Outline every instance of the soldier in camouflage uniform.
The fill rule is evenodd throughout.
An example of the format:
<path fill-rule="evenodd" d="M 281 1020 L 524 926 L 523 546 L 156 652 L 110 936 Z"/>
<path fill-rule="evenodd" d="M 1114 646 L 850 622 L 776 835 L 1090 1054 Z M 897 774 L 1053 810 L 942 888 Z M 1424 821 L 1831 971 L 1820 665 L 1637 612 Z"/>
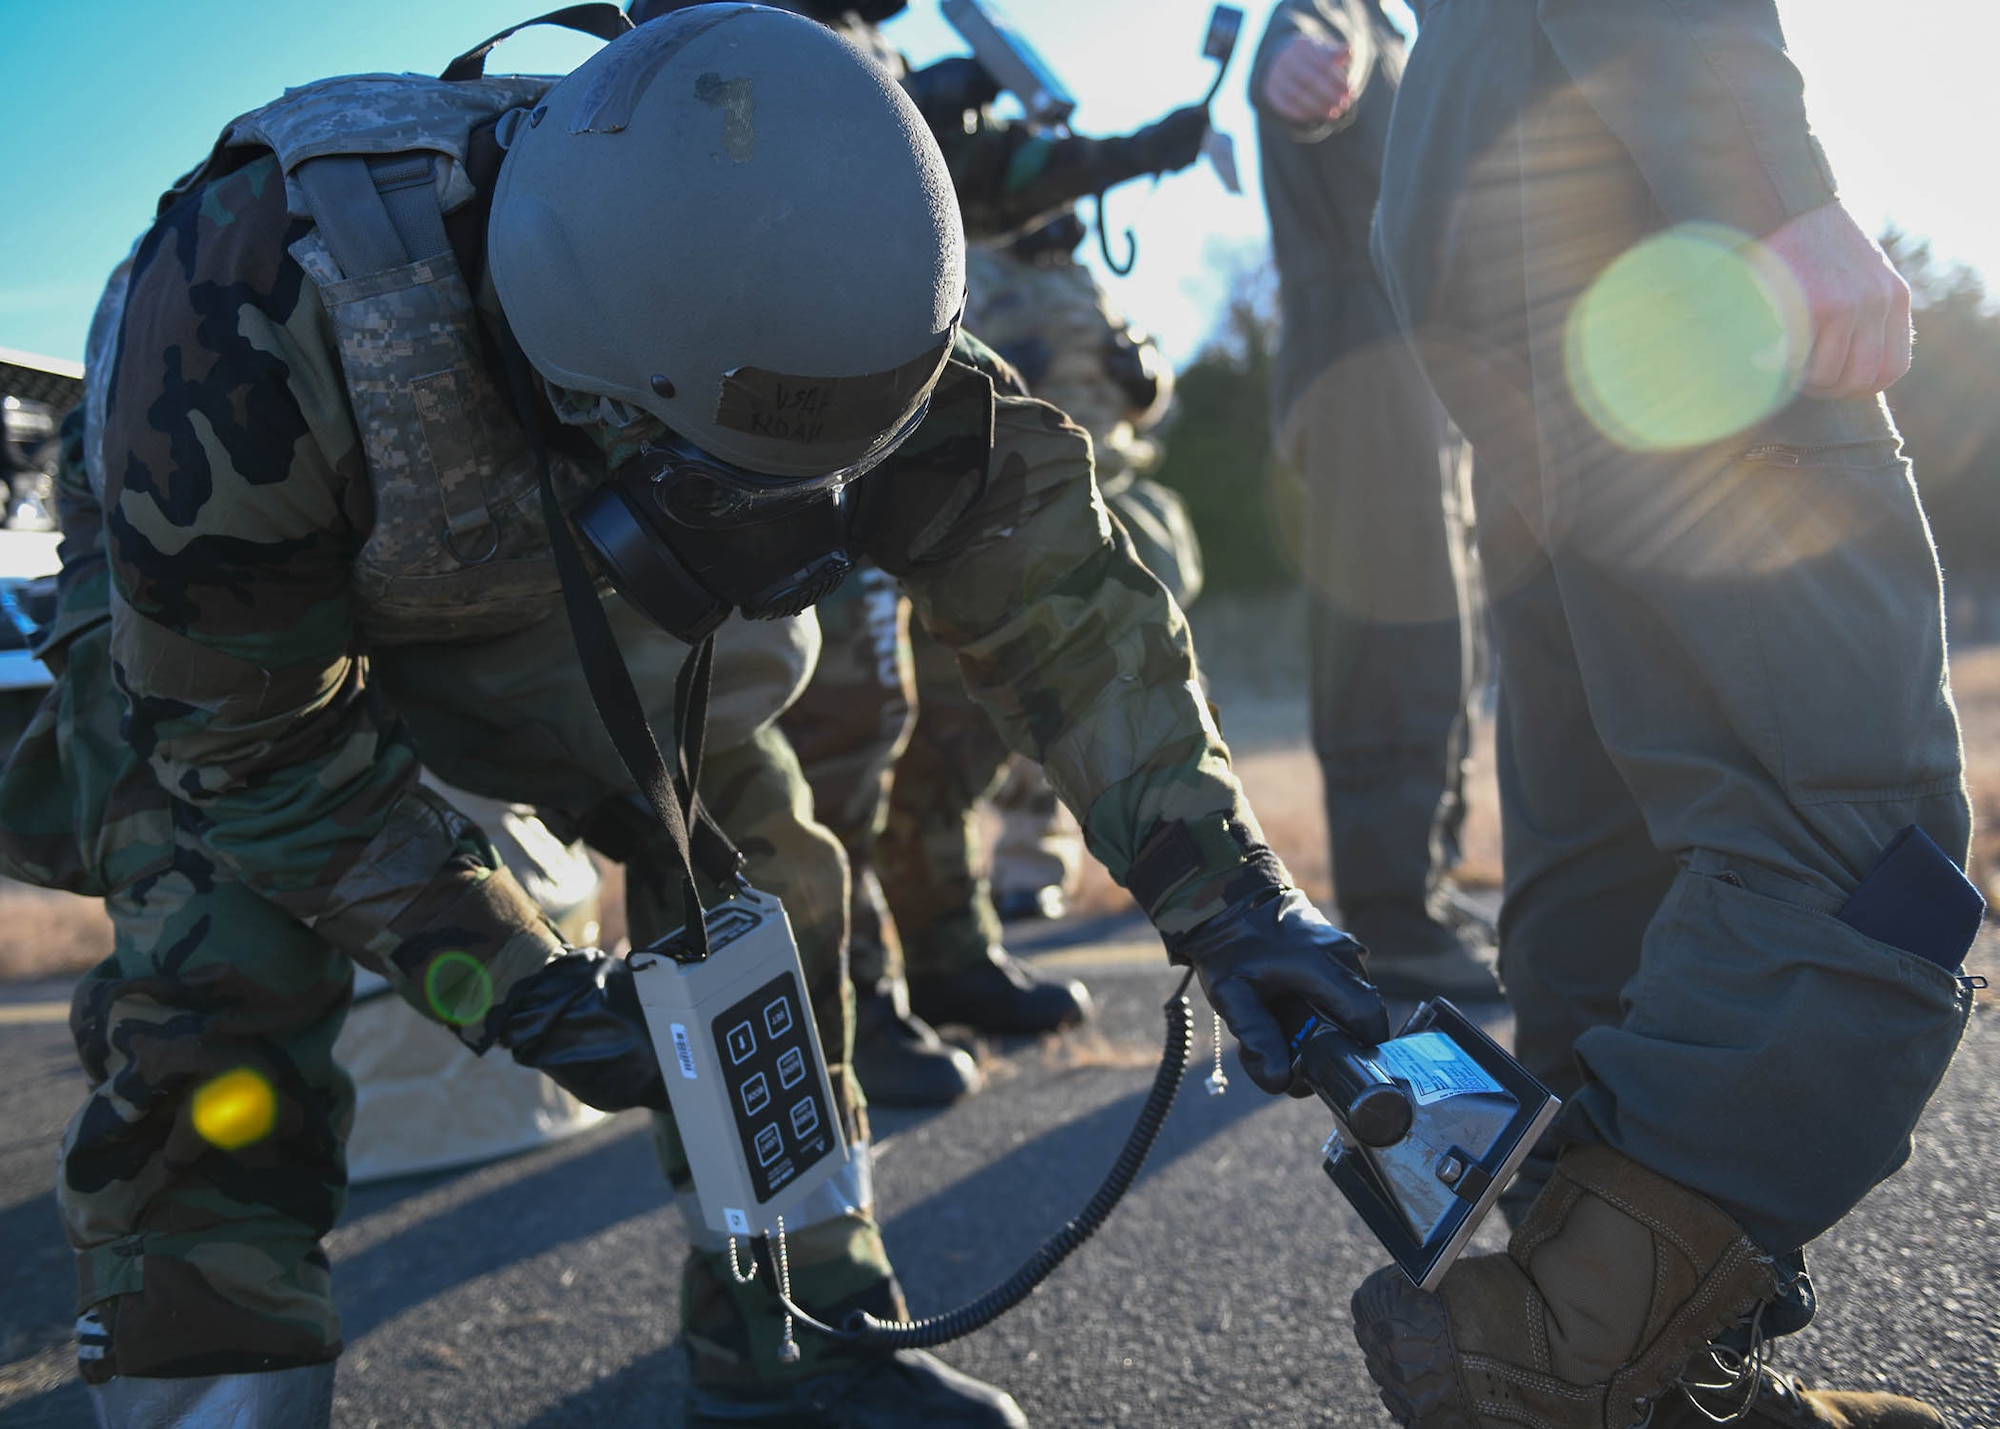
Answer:
<path fill-rule="evenodd" d="M 840 839 L 850 869 L 849 970 L 855 1009 L 853 1072 L 871 1101 L 894 1106 L 944 1106 L 978 1090 L 984 1083 L 977 1062 L 963 1050 L 947 1043 L 910 1008 L 899 935 L 877 873 L 876 848 L 888 815 L 892 776 L 908 745 L 916 713 L 916 679 L 909 602 L 887 571 L 867 565 L 816 606 L 823 637 L 822 655 L 809 684 L 784 714 L 779 727 L 792 744 L 811 787 L 816 818 Z M 954 665 L 945 672 L 958 700 L 966 699 Z"/>
<path fill-rule="evenodd" d="M 873 1100 L 890 1105 L 944 1105 L 976 1090 L 981 1078 L 970 1057 L 941 1041 L 912 1001 L 921 1001 L 937 1016 L 998 1033 L 1040 1033 L 1078 1022 L 1089 1014 L 1088 992 L 1075 980 L 1047 980 L 1003 952 L 989 887 L 977 864 L 973 807 L 993 784 L 1008 756 L 990 722 L 966 696 L 950 654 L 909 629 L 908 609 L 890 602 L 878 577 L 862 571 L 820 608 L 826 652 L 809 688 L 780 723 L 802 758 L 820 819 L 839 836 L 852 866 L 851 964 L 857 1000 L 856 1071 Z M 848 6 L 836 0 L 781 0 L 782 7 L 816 20 L 853 42 L 907 88 L 943 148 L 969 234 L 995 240 L 1069 208 L 1077 198 L 1140 175 L 1170 171 L 1194 162 L 1208 125 L 1205 110 L 1193 106 L 1133 135 L 1107 139 L 1050 134 L 987 112 L 998 91 L 975 61 L 956 57 L 914 72 L 878 28 L 905 7 L 902 0 Z M 1047 783 L 1023 769 L 1008 779 L 1016 843 L 1042 866 L 1022 875 L 1035 886 L 1072 877 L 1082 853 L 1074 829 Z M 1104 491 L 1152 570 L 1166 567 L 1153 553 L 1176 541 L 1199 576 L 1192 535 L 1175 498 L 1149 482 L 1139 491 L 1127 483 Z M 629 11 L 640 22 L 684 8 L 690 0 L 638 0 Z M 913 733 L 922 747 L 906 757 L 915 683 L 929 713 Z M 874 864 L 887 857 L 898 886 L 887 904 Z M 920 986 L 904 982 L 905 942 L 916 948 Z M 1101 444 L 1118 422 L 1094 423 L 1072 413 Z M 888 794 L 892 767 L 902 802 L 892 809 Z"/>
<path fill-rule="evenodd" d="M 1003 246 L 981 245 L 970 252 L 968 323 L 1020 372 L 1034 394 L 1062 410 L 1091 435 L 1100 491 L 1134 542 L 1138 555 L 1184 610 L 1199 596 L 1203 582 L 1200 546 L 1179 494 L 1142 475 L 1159 461 L 1159 447 L 1144 435 L 1164 417 L 1172 397 L 1172 372 L 1150 336 L 1127 322 L 1091 271 L 1073 256 L 1086 231 L 1072 208 L 1034 232 Z M 1002 917 L 1058 917 L 1082 856 L 1076 829 L 1034 765 L 1012 757 L 992 802 L 1002 812 L 1002 828 L 993 853 L 994 898 Z"/>
<path fill-rule="evenodd" d="M 626 817 L 634 783 L 591 711 L 554 561 L 579 531 L 619 595 L 602 598 L 647 718 L 673 739 L 673 674 L 724 614 L 785 615 L 853 550 L 897 576 L 1014 747 L 1046 763 L 1096 855 L 1137 897 L 1242 1041 L 1245 1069 L 1274 1092 L 1291 1080 L 1275 1004 L 1306 997 L 1370 1041 L 1388 1030 L 1356 944 L 1317 918 L 1263 842 L 1201 703 L 1185 625 L 1101 506 L 1081 431 L 1019 391 L 1005 365 L 958 330 L 963 252 L 941 160 L 905 102 L 819 29 L 755 6 L 721 6 L 623 35 L 565 81 L 367 76 L 307 86 L 233 123 L 210 158 L 164 199 L 93 342 L 96 392 L 67 444 L 62 605 L 39 645 L 60 678 L 0 783 L 0 865 L 9 875 L 106 897 L 117 950 L 78 987 L 71 1024 L 92 1089 L 65 1136 L 58 1195 L 79 1266 L 80 1362 L 104 1424 L 325 1425 L 340 1334 L 320 1240 L 340 1213 L 349 1089 L 330 1055 L 357 961 L 477 1052 L 499 1045 L 595 1106 L 667 1108 L 663 1078 L 624 962 L 559 939 L 471 821 L 417 784 L 419 754 L 452 784 L 622 828 L 638 940 L 680 924 L 686 846 Z M 1019 1425 L 1012 1400 L 925 1357 L 813 1341 L 787 1356 L 767 1285 L 736 1283 L 713 1244 L 697 1244 L 685 1280 L 690 1423 Z M 700 784 L 762 883 L 788 902 L 824 1042 L 845 1061 L 845 868 L 763 699 L 732 706 L 727 672 Z M 792 1292 L 824 1315 L 901 1308 L 867 1196 L 865 1117 L 840 1068 L 833 1073 L 855 1160 L 791 1237 Z M 797 631 L 777 638 L 717 661 L 806 663 Z M 684 1185 L 687 1151 L 662 1118 L 662 1161 Z"/>
<path fill-rule="evenodd" d="M 1058 821 L 1062 808 L 1033 766 L 1009 760 L 1005 744 L 953 675 L 949 655 L 915 633 L 918 715 L 908 750 L 897 765 L 886 830 L 876 849 L 882 881 L 902 939 L 912 1006 L 925 1018 L 1019 1032 L 1047 1031 L 1087 1015 L 1087 993 L 1025 975 L 1002 947 L 999 898 L 1008 877 L 1039 906 L 1060 892 L 1082 856 Z M 1202 578 L 1199 547 L 1178 495 L 1141 475 L 1158 457 L 1140 433 L 1157 421 L 1171 397 L 1171 376 L 1150 338 L 1130 324 L 1073 251 L 1085 232 L 1071 210 L 1014 242 L 973 246 L 968 255 L 968 325 L 1011 362 L 1035 395 L 1062 410 L 1092 437 L 1100 490 L 1145 565 L 1183 609 L 1199 594 Z M 1003 810 L 1003 833 L 990 883 L 981 868 L 976 804 L 989 795 Z"/>

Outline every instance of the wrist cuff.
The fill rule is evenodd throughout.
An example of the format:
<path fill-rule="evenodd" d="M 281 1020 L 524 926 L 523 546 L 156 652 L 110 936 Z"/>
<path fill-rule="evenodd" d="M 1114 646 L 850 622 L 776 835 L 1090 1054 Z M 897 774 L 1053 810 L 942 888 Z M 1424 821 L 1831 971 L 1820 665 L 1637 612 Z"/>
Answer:
<path fill-rule="evenodd" d="M 1228 891 L 1220 894 L 1222 903 L 1232 902 L 1254 884 L 1269 883 L 1282 886 L 1290 881 L 1281 862 L 1240 820 L 1220 816 L 1196 821 L 1179 821 L 1158 827 L 1142 844 L 1125 876 L 1126 887 L 1157 924 L 1164 907 L 1195 883 L 1225 882 Z"/>

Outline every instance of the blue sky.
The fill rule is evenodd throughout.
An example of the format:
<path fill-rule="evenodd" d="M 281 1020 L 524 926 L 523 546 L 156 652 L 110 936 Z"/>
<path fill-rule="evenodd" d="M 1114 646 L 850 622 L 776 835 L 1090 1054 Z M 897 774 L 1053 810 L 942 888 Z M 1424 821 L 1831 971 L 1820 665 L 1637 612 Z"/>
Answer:
<path fill-rule="evenodd" d="M 96 0 L 83 4 L 0 0 L 8 83 L 7 216 L 0 228 L 0 346 L 77 359 L 98 286 L 149 217 L 156 194 L 205 153 L 224 121 L 292 85 L 339 72 L 440 70 L 455 53 L 542 6 L 531 0 L 354 0 L 308 5 L 295 0 Z M 1871 229 L 1891 220 L 2000 282 L 2000 186 L 1992 182 L 1992 148 L 2000 136 L 2000 90 L 1987 71 L 2000 34 L 1996 11 L 1959 0 L 1796 0 L 1783 6 L 1793 50 L 1807 76 L 1813 113 L 1855 213 Z M 1260 250 L 1266 229 L 1256 193 L 1254 136 L 1242 90 L 1243 71 L 1269 5 L 1253 0 L 1236 64 L 1215 109 L 1218 126 L 1235 135 L 1248 192 L 1230 197 L 1206 166 L 1157 182 L 1142 180 L 1112 193 L 1113 230 L 1136 229 L 1141 253 L 1135 274 L 1112 283 L 1126 309 L 1181 361 L 1207 336 L 1231 263 Z M 1006 8 L 1080 99 L 1075 126 L 1092 134 L 1126 130 L 1202 95 L 1214 68 L 1199 57 L 1209 0 L 1007 0 Z M 576 64 L 595 43 L 546 33 L 513 39 L 496 54 L 495 68 L 554 73 Z M 963 49 L 929 0 L 917 0 L 888 32 L 918 62 Z"/>

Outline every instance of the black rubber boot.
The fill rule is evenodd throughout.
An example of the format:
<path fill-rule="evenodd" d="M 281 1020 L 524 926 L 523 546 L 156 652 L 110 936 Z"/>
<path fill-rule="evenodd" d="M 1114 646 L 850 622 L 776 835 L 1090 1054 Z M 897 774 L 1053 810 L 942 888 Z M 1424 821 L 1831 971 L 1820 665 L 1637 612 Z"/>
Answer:
<path fill-rule="evenodd" d="M 964 969 L 938 973 L 911 972 L 908 976 L 909 1001 L 916 1014 L 933 1025 L 956 1024 L 1002 1035 L 1031 1035 L 1052 1032 L 1087 1021 L 1094 1011 L 1089 991 L 1077 980 L 1047 980 L 997 945 L 989 945 L 985 961 Z"/>
<path fill-rule="evenodd" d="M 910 1013 L 900 994 L 902 989 L 885 987 L 869 992 L 857 988 L 857 1013 L 852 1065 L 870 1104 L 897 1107 L 929 1107 L 949 1105 L 980 1090 L 984 1079 L 975 1062 L 966 1052 L 943 1042 L 929 1024 Z"/>
<path fill-rule="evenodd" d="M 765 1429 L 955 1429 L 1025 1429 L 1028 1421 L 1012 1397 L 998 1388 L 961 1373 L 924 1352 L 906 1350 L 878 1359 L 872 1358 L 842 1370 L 763 1389 L 720 1389 L 690 1386 L 686 1402 L 686 1422 L 690 1427 L 752 1425 Z"/>

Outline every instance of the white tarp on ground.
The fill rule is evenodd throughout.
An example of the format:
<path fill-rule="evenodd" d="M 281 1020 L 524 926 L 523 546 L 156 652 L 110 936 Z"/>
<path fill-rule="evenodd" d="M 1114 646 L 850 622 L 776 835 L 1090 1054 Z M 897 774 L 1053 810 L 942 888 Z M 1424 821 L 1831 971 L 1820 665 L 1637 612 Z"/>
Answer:
<path fill-rule="evenodd" d="M 547 1144 L 595 1125 L 606 1115 L 578 1102 L 541 1074 L 519 1066 L 502 1050 L 476 1058 L 443 1028 L 419 1015 L 376 974 L 357 970 L 354 1005 L 335 1048 L 336 1057 L 356 1080 L 356 1121 L 348 1145 L 349 1180 L 359 1183 L 477 1163 Z M 518 879 L 573 944 L 595 944 L 599 878 L 581 846 L 564 846 L 525 806 L 510 806 L 450 789 L 426 775 L 426 781 L 482 825 Z"/>

